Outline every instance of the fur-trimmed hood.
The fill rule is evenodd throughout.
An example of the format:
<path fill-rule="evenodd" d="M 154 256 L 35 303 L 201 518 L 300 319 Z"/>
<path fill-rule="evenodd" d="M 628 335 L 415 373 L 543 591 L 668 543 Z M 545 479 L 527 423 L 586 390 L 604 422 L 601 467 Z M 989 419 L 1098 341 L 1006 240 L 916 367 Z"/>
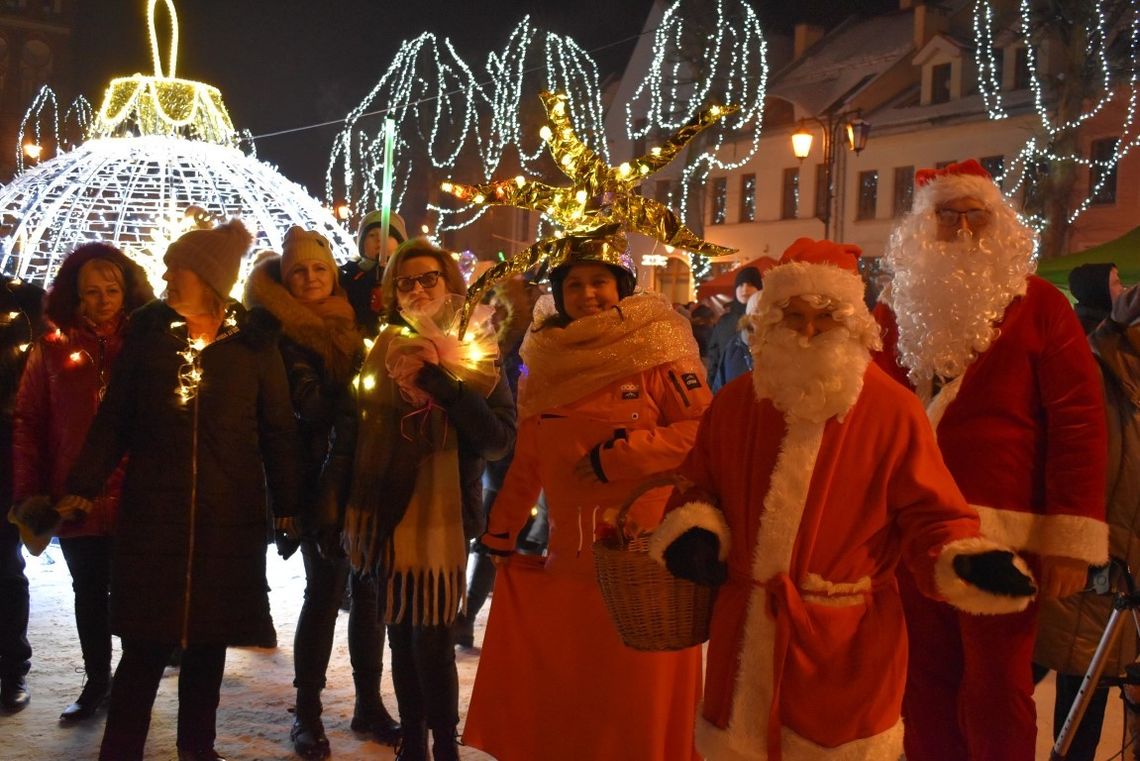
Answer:
<path fill-rule="evenodd" d="M 124 275 L 124 297 L 123 310 L 127 315 L 156 297 L 142 268 L 117 248 L 103 243 L 89 243 L 78 247 L 63 260 L 45 300 L 44 309 L 45 316 L 60 329 L 66 330 L 78 326 L 79 287 L 78 282 L 79 273 L 84 264 L 94 259 L 104 259 L 118 266 Z"/>
<path fill-rule="evenodd" d="M 288 339 L 317 354 L 321 359 L 330 379 L 337 383 L 348 382 L 355 370 L 358 356 L 364 347 L 362 337 L 352 317 L 352 308 L 339 284 L 334 283 L 333 298 L 343 299 L 345 303 L 344 316 L 333 314 L 319 314 L 296 299 L 283 284 L 281 273 L 281 259 L 278 255 L 264 258 L 254 269 L 246 282 L 243 301 L 247 307 L 262 307 L 280 322 L 283 335 Z"/>

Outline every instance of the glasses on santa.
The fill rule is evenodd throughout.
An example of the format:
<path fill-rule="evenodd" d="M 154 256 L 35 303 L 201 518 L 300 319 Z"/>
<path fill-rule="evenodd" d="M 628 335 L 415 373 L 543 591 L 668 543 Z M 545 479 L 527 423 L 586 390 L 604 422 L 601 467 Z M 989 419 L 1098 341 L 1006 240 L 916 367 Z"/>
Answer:
<path fill-rule="evenodd" d="M 986 209 L 971 209 L 962 211 L 946 208 L 935 210 L 935 215 L 940 226 L 951 228 L 956 228 L 960 226 L 962 218 L 966 219 L 968 226 L 973 229 L 985 226 L 990 220 L 990 212 Z"/>
<path fill-rule="evenodd" d="M 426 291 L 434 287 L 443 273 L 439 271 L 429 271 L 419 275 L 396 277 L 395 284 L 398 291 L 407 293 L 413 291 L 417 283 Z"/>

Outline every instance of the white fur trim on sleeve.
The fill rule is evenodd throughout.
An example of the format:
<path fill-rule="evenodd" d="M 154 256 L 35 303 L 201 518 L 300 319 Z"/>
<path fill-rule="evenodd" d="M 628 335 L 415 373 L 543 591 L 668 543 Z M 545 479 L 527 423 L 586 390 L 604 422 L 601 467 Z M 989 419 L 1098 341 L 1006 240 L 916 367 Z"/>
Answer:
<path fill-rule="evenodd" d="M 971 505 L 978 513 L 981 520 L 981 532 L 984 536 L 1018 551 L 1025 551 L 1044 556 L 1061 556 L 1085 561 L 1090 565 L 1104 565 L 1108 560 L 1108 526 L 1104 521 L 1083 516 L 1060 514 L 1044 515 L 976 505 Z"/>
<path fill-rule="evenodd" d="M 1009 548 L 982 537 L 972 537 L 953 541 L 944 546 L 935 563 L 934 575 L 937 591 L 950 604 L 966 613 L 994 615 L 1020 612 L 1027 608 L 1031 599 L 1027 597 L 1012 597 L 990 593 L 964 581 L 953 569 L 953 558 L 963 554 L 974 554 L 994 550 L 1008 550 Z M 1017 569 L 1032 579 L 1032 574 L 1021 557 L 1015 554 L 1013 562 Z"/>
<path fill-rule="evenodd" d="M 702 528 L 714 533 L 719 540 L 718 558 L 723 562 L 728 556 L 731 534 L 721 511 L 709 503 L 701 502 L 689 502 L 667 513 L 664 520 L 654 531 L 650 539 L 649 548 L 650 557 L 660 564 L 664 566 L 664 551 L 685 532 L 692 528 Z"/>

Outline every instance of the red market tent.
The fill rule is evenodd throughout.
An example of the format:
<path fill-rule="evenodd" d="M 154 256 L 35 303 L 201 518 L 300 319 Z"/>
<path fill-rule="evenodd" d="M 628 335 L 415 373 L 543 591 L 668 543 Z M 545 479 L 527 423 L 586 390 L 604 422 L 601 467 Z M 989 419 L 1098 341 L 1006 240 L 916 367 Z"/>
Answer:
<path fill-rule="evenodd" d="M 760 271 L 761 275 L 777 265 L 777 260 L 764 256 L 748 262 L 739 267 L 727 271 L 699 284 L 697 290 L 699 302 L 716 295 L 732 297 L 734 293 L 734 283 L 736 275 L 743 267 L 754 267 Z"/>

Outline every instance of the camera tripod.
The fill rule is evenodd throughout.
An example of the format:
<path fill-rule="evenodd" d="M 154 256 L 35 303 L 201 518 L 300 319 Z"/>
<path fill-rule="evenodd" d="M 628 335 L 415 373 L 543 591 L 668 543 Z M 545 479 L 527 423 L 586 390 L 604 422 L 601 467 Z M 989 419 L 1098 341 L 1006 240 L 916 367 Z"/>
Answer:
<path fill-rule="evenodd" d="M 1129 668 L 1125 676 L 1102 677 L 1106 659 L 1115 646 L 1121 631 L 1126 626 L 1128 614 L 1140 636 L 1140 596 L 1136 589 L 1136 583 L 1126 563 L 1118 558 L 1112 557 L 1108 565 L 1093 577 L 1092 590 L 1105 595 L 1111 590 L 1114 569 L 1118 571 L 1117 577 L 1123 581 L 1126 591 L 1116 593 L 1113 603 L 1113 609 L 1072 706 L 1050 754 L 1050 761 L 1065 761 L 1077 729 L 1080 725 L 1095 690 L 1101 687 L 1140 685 L 1140 670 Z"/>

